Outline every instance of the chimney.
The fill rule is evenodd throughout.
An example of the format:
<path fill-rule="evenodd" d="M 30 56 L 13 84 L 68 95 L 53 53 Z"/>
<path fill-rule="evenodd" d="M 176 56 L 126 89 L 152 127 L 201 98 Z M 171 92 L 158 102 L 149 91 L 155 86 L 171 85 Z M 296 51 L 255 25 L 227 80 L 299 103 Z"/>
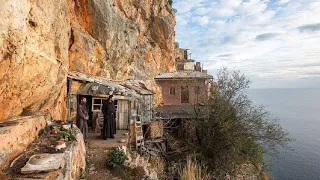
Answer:
<path fill-rule="evenodd" d="M 184 51 L 184 59 L 188 59 L 188 50 L 186 48 Z"/>
<path fill-rule="evenodd" d="M 201 69 L 200 62 L 196 62 L 195 69 L 195 71 L 197 71 L 201 72 Z"/>

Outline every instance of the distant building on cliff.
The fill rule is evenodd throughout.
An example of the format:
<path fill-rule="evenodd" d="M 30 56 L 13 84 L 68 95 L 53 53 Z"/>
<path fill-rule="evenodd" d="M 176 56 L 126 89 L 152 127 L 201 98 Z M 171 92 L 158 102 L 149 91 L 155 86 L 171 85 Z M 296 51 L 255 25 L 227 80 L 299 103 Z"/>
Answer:
<path fill-rule="evenodd" d="M 176 53 L 176 71 L 168 73 L 160 74 L 155 77 L 156 82 L 160 85 L 162 89 L 162 93 L 163 101 L 162 106 L 157 107 L 156 111 L 160 113 L 162 117 L 179 118 L 189 118 L 192 113 L 194 105 L 200 104 L 206 101 L 210 95 L 212 86 L 212 82 L 213 76 L 207 73 L 207 71 L 202 69 L 200 62 L 196 62 L 193 60 L 188 58 L 188 49 L 179 49 Z"/>

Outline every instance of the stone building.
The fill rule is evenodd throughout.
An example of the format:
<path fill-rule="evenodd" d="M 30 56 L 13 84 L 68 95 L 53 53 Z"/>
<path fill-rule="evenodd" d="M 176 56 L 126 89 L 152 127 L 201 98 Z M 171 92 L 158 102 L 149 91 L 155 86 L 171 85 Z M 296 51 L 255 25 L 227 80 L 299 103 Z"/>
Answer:
<path fill-rule="evenodd" d="M 159 86 L 161 86 L 163 100 L 162 105 L 157 108 L 157 111 L 169 117 L 173 118 L 182 117 L 187 117 L 185 111 L 189 111 L 191 113 L 194 105 L 203 103 L 207 100 L 210 95 L 211 90 L 212 86 L 212 82 L 213 76 L 209 74 L 208 75 L 206 70 L 203 70 L 200 63 L 188 58 L 187 49 L 180 49 L 179 54 L 175 54 L 179 57 L 176 58 L 176 71 L 168 73 L 159 74 L 154 78 Z"/>

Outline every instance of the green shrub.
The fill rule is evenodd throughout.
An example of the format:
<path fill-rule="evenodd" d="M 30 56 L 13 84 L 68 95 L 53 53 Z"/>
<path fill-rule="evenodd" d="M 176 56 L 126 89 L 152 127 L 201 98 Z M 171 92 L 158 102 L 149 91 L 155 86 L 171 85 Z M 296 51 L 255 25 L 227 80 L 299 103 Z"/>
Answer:
<path fill-rule="evenodd" d="M 128 161 L 128 158 L 126 154 L 125 155 L 124 151 L 118 148 L 113 150 L 107 155 L 107 159 L 106 162 L 108 166 L 115 167 L 121 166 L 127 159 Z"/>
<path fill-rule="evenodd" d="M 248 156 L 250 161 L 254 164 L 261 164 L 263 161 L 263 157 L 264 151 L 260 144 L 251 139 L 247 139 L 242 142 L 242 152 Z"/>
<path fill-rule="evenodd" d="M 173 0 L 168 0 L 169 3 L 172 7 Z"/>
<path fill-rule="evenodd" d="M 65 142 L 70 141 L 72 141 L 76 139 L 74 135 L 70 132 L 59 131 L 57 136 L 56 139 L 57 140 L 63 139 Z"/>

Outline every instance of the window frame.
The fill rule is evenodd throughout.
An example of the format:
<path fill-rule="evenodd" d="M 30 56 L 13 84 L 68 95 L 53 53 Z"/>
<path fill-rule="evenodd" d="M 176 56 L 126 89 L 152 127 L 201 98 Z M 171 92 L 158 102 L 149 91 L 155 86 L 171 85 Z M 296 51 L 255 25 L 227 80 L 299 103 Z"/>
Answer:
<path fill-rule="evenodd" d="M 184 64 L 178 64 L 177 66 L 177 70 L 181 71 L 185 70 L 185 68 Z"/>
<path fill-rule="evenodd" d="M 181 93 L 181 98 L 180 100 L 181 104 L 189 104 L 190 102 L 190 93 L 189 86 L 181 86 L 181 91 L 180 89 Z M 183 99 L 183 97 L 184 95 L 186 99 Z"/>
<path fill-rule="evenodd" d="M 103 100 L 106 100 L 106 98 L 92 97 L 92 107 L 91 108 L 92 112 L 101 112 L 103 104 Z M 100 103 L 95 103 L 96 98 L 97 99 L 100 100 Z M 94 109 L 95 106 L 99 106 L 100 107 L 98 111 L 98 109 Z"/>
<path fill-rule="evenodd" d="M 200 87 L 199 86 L 195 86 L 194 89 L 194 93 L 198 95 L 200 94 Z"/>
<path fill-rule="evenodd" d="M 175 96 L 176 94 L 176 88 L 174 87 L 170 87 L 169 90 L 169 95 L 171 96 Z M 173 93 L 172 94 L 172 92 L 173 92 Z"/>

